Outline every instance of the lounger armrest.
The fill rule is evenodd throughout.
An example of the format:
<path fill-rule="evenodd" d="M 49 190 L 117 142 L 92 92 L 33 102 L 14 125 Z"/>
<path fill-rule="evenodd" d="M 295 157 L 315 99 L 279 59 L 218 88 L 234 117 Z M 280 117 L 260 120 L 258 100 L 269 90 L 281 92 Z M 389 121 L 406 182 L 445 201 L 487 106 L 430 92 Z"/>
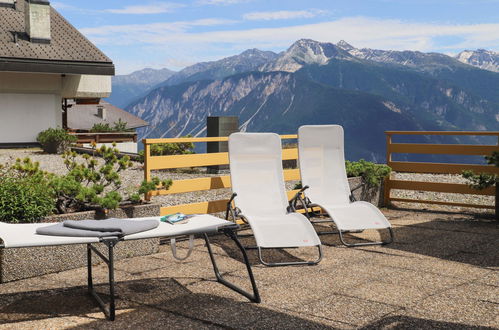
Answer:
<path fill-rule="evenodd" d="M 297 200 L 298 199 L 299 199 L 302 194 L 305 190 L 309 188 L 309 186 L 307 185 L 305 186 L 298 191 L 295 195 L 289 202 L 290 204 Z"/>
<path fill-rule="evenodd" d="M 229 214 L 231 217 L 233 222 L 234 220 L 234 223 L 237 219 L 237 218 L 241 212 L 240 212 L 239 208 L 235 207 L 232 207 L 232 203 L 234 199 L 237 195 L 237 193 L 233 193 L 231 197 L 227 203 L 226 214 L 225 216 L 226 220 L 229 220 Z"/>
<path fill-rule="evenodd" d="M 295 212 L 296 210 L 296 205 L 299 200 L 306 211 L 306 204 L 305 200 L 304 191 L 310 187 L 307 185 L 306 185 L 297 192 L 293 198 L 289 201 L 288 212 Z"/>

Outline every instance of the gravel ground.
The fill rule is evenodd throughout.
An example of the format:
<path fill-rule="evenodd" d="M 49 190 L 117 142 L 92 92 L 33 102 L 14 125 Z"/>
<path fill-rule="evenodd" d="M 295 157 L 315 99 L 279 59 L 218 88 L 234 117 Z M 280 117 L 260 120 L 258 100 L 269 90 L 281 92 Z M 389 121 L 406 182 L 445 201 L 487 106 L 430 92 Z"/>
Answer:
<path fill-rule="evenodd" d="M 45 154 L 40 149 L 30 149 L 16 150 L 9 149 L 5 150 L 0 150 L 0 164 L 13 164 L 17 158 L 22 158 L 29 157 L 34 161 L 40 162 L 40 167 L 46 171 L 58 174 L 64 174 L 67 170 L 62 160 L 61 156 Z M 392 197 L 431 200 L 490 205 L 494 205 L 494 196 L 489 196 L 471 195 L 400 190 L 392 190 Z M 230 189 L 220 189 L 215 190 L 160 196 L 154 197 L 154 201 L 166 206 L 199 202 L 210 200 L 226 199 L 230 197 Z M 401 180 L 410 180 L 434 182 L 465 183 L 465 180 L 459 175 L 394 173 L 393 178 Z M 143 179 L 143 173 L 142 164 L 137 162 L 133 162 L 133 166 L 123 172 L 122 177 L 123 184 L 120 191 L 125 193 L 137 187 Z M 219 176 L 215 174 L 208 174 L 204 172 L 192 173 L 186 173 L 162 171 L 156 171 L 151 174 L 165 180 L 169 178 L 174 180 L 187 179 L 209 176 Z M 426 204 L 424 209 L 449 210 L 456 210 L 456 207 Z M 421 208 L 421 204 L 411 203 L 398 203 L 400 206 Z M 482 210 L 474 208 L 459 208 L 464 211 L 483 212 L 492 212 L 489 210 Z M 292 189 L 296 182 L 286 182 L 287 189 Z"/>

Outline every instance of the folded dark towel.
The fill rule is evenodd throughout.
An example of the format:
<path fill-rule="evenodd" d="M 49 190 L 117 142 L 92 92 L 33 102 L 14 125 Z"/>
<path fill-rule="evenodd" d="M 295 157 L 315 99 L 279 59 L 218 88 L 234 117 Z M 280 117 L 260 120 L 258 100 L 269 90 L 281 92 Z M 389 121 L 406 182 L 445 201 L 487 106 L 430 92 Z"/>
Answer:
<path fill-rule="evenodd" d="M 121 232 L 105 232 L 86 230 L 76 229 L 68 227 L 65 227 L 63 223 L 58 223 L 50 226 L 42 227 L 36 229 L 36 233 L 40 235 L 57 236 L 82 237 L 117 237 L 121 236 Z"/>
<path fill-rule="evenodd" d="M 85 220 L 77 221 L 69 220 L 51 226 L 43 227 L 37 229 L 37 234 L 55 236 L 89 237 L 120 237 L 132 234 L 149 230 L 156 228 L 159 224 L 159 220 L 134 220 L 112 219 L 108 219 L 104 220 Z"/>
<path fill-rule="evenodd" d="M 96 231 L 101 232 L 118 232 L 122 235 L 128 235 L 149 230 L 158 227 L 160 221 L 156 220 L 135 220 L 113 219 L 106 219 L 104 220 L 83 220 L 81 221 L 67 220 L 63 222 L 64 226 L 65 227 L 82 230 Z"/>

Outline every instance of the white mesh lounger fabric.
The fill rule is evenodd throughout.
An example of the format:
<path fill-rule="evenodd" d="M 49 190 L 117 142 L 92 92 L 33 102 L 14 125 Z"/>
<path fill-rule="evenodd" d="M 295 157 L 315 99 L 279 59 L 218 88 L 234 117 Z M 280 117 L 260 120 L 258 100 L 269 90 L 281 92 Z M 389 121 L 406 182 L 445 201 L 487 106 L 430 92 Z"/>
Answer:
<path fill-rule="evenodd" d="M 260 260 L 264 265 L 273 266 L 292 264 L 317 264 L 321 259 L 321 242 L 313 227 L 306 217 L 298 213 L 289 213 L 287 209 L 289 205 L 285 189 L 282 164 L 281 138 L 276 134 L 270 133 L 232 133 L 229 138 L 229 149 L 230 171 L 232 190 L 234 194 L 234 204 L 240 211 L 238 215 L 250 224 L 256 241 Z M 273 263 L 265 262 L 262 258 L 261 249 L 272 248 L 311 247 L 316 245 L 319 249 L 319 258 L 315 261 Z"/>
<path fill-rule="evenodd" d="M 306 195 L 313 205 L 318 205 L 329 215 L 338 229 L 342 243 L 348 246 L 383 244 L 389 243 L 394 239 L 390 223 L 377 207 L 370 203 L 362 201 L 350 202 L 351 193 L 346 173 L 344 154 L 344 135 L 343 128 L 338 125 L 306 125 L 299 128 L 299 139 L 298 143 L 299 149 L 299 165 L 303 187 L 307 186 Z M 345 242 L 342 233 L 346 231 L 366 230 L 369 229 L 389 229 L 391 239 L 387 242 L 375 242 L 351 244 Z"/>
<path fill-rule="evenodd" d="M 190 218 L 187 223 L 173 225 L 160 222 L 157 228 L 120 237 L 78 237 L 38 235 L 36 229 L 54 225 L 50 223 L 24 224 L 11 224 L 0 222 L 0 248 L 13 248 L 36 247 L 78 244 L 87 244 L 87 254 L 88 288 L 89 292 L 97 301 L 109 320 L 114 320 L 115 316 L 114 271 L 114 246 L 122 241 L 136 240 L 161 237 L 172 238 L 187 235 L 202 235 L 205 240 L 216 277 L 218 282 L 243 295 L 254 302 L 260 302 L 260 298 L 246 252 L 239 241 L 235 232 L 239 227 L 232 222 L 208 215 L 201 215 Z M 231 283 L 226 281 L 219 272 L 211 247 L 208 234 L 222 232 L 234 241 L 241 251 L 251 283 L 253 292 L 249 293 Z M 108 265 L 110 298 L 109 306 L 106 305 L 93 289 L 92 278 L 92 251 Z M 108 256 L 106 257 L 91 244 L 104 243 L 108 249 Z M 155 220 L 159 221 L 161 217 L 149 217 L 145 218 L 126 219 L 129 220 Z"/>

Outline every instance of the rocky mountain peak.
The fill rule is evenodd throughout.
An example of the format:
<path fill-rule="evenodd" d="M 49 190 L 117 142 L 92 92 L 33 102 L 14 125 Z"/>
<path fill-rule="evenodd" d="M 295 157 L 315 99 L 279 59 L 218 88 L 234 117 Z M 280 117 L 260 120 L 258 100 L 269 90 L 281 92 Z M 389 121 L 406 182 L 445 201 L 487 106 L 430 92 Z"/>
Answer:
<path fill-rule="evenodd" d="M 245 51 L 240 54 L 235 56 L 235 58 L 244 59 L 252 59 L 256 60 L 259 59 L 266 59 L 270 60 L 275 58 L 279 55 L 271 51 L 263 51 L 256 48 L 252 48 L 254 49 L 249 49 Z"/>
<path fill-rule="evenodd" d="M 285 52 L 281 53 L 276 60 L 264 65 L 259 69 L 262 71 L 280 71 L 295 72 L 305 65 L 314 64 L 325 65 L 332 58 L 351 58 L 351 55 L 346 51 L 338 47 L 332 43 L 324 43 L 308 39 L 300 39 L 290 46 Z"/>
<path fill-rule="evenodd" d="M 456 59 L 462 62 L 482 69 L 491 71 L 495 72 L 499 72 L 499 53 L 483 49 L 478 49 L 473 51 L 471 50 L 466 50 L 456 55 Z"/>
<path fill-rule="evenodd" d="M 288 49 L 289 50 L 290 50 L 295 47 L 310 47 L 319 44 L 319 42 L 311 39 L 307 39 L 303 38 L 305 39 L 300 39 L 293 43 Z"/>
<path fill-rule="evenodd" d="M 343 40 L 341 40 L 335 45 L 338 47 L 344 50 L 349 51 L 355 49 L 355 47 Z"/>
<path fill-rule="evenodd" d="M 134 100 L 146 93 L 149 89 L 167 79 L 176 73 L 166 68 L 162 69 L 158 69 L 146 68 L 141 70 L 133 72 L 127 75 L 117 75 L 112 78 L 112 94 L 107 100 L 111 103 L 119 107 L 124 107 Z"/>
<path fill-rule="evenodd" d="M 144 68 L 144 69 L 133 72 L 127 75 L 117 75 L 113 77 L 113 82 L 116 83 L 130 83 L 130 82 L 146 84 L 153 85 L 163 81 L 175 73 L 175 71 L 170 70 L 166 68 L 160 69 Z"/>

